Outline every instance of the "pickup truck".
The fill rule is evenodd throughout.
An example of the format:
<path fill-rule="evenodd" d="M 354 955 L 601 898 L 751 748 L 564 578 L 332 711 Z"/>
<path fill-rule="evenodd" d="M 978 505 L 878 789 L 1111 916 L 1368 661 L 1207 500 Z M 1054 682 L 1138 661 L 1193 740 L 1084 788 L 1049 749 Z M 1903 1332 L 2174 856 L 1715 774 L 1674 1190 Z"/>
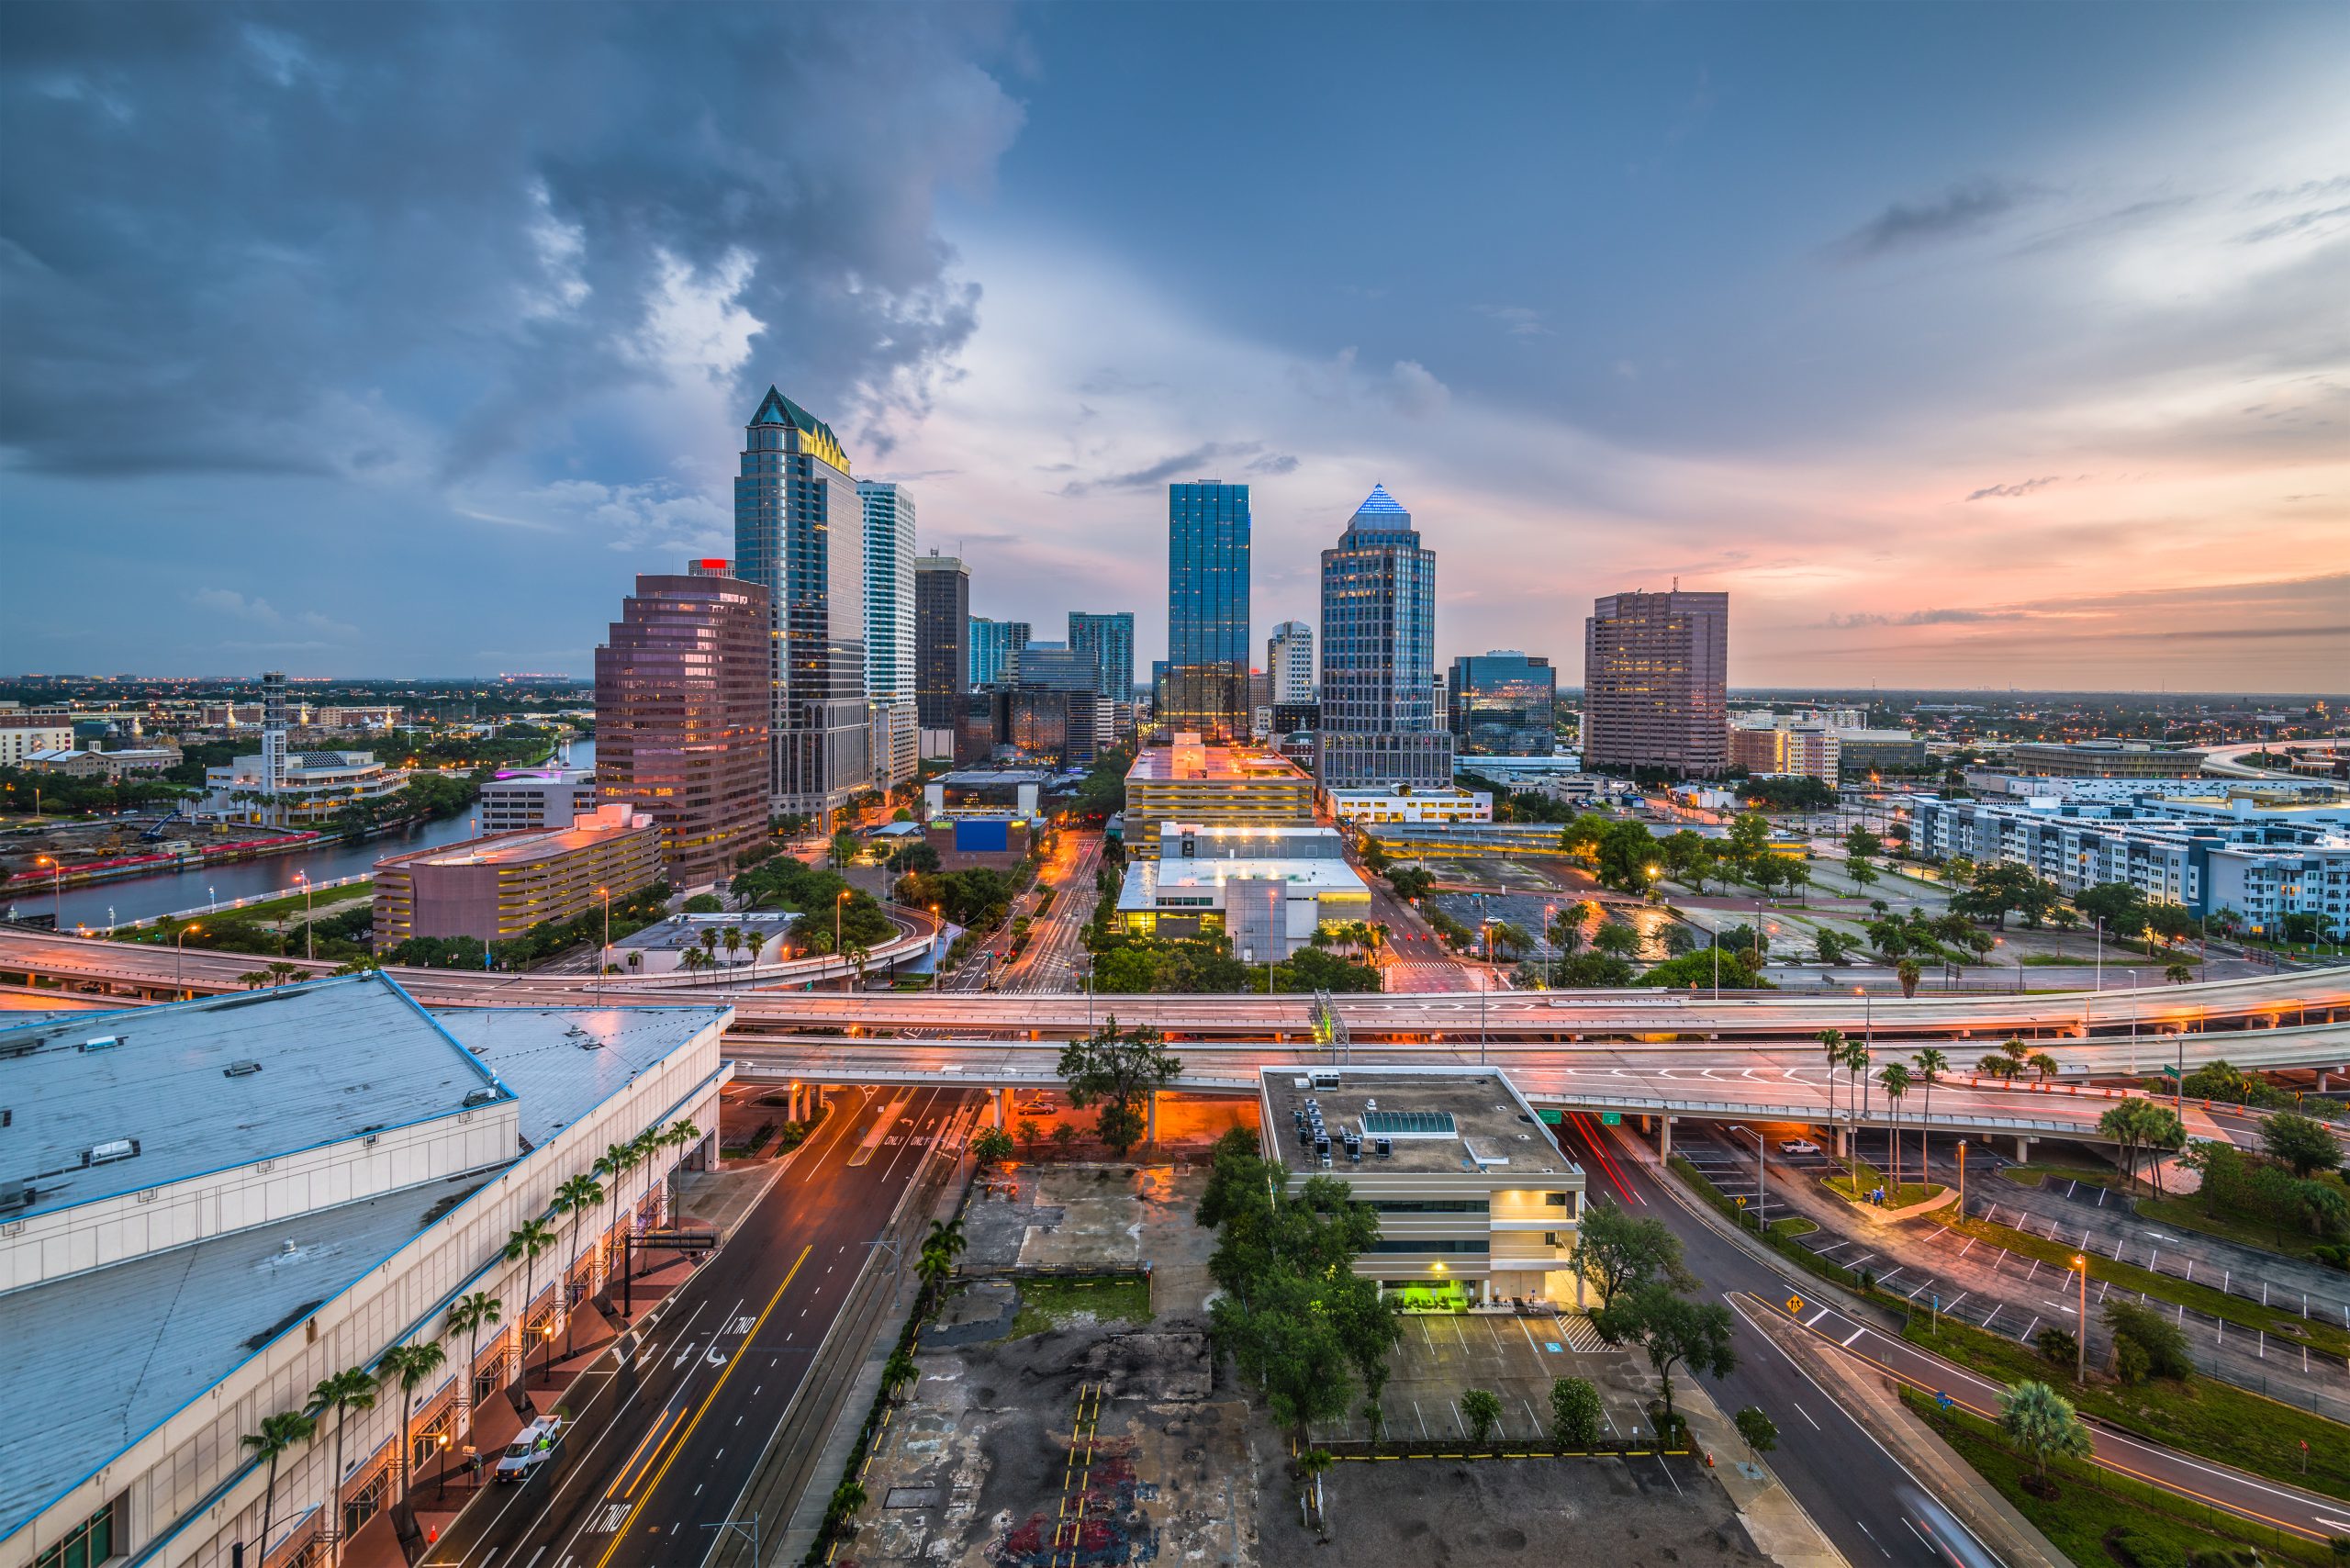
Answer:
<path fill-rule="evenodd" d="M 500 1484 L 525 1481 L 554 1455 L 565 1424 L 557 1417 L 543 1417 L 535 1420 L 522 1429 L 496 1462 L 494 1480 Z"/>

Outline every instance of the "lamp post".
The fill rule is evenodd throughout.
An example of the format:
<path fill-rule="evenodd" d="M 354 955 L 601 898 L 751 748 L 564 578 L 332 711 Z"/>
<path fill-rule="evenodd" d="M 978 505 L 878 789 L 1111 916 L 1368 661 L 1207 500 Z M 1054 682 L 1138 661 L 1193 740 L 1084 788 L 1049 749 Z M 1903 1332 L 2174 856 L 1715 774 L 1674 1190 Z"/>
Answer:
<path fill-rule="evenodd" d="M 53 857 L 36 857 L 35 866 L 47 865 L 52 871 L 52 890 L 56 912 L 55 924 L 62 924 L 62 867 Z"/>
<path fill-rule="evenodd" d="M 2079 1306 L 2078 1334 L 2076 1339 L 2076 1380 L 2077 1384 L 2086 1384 L 2086 1350 L 2087 1337 L 2086 1296 L 2087 1263 L 2085 1255 L 2076 1254 L 2072 1263 L 2078 1271 Z"/>
<path fill-rule="evenodd" d="M 310 917 L 312 887 L 306 871 L 298 869 L 295 874 L 296 879 L 302 885 L 305 903 L 305 926 L 306 961 L 314 959 L 314 943 Z"/>
<path fill-rule="evenodd" d="M 853 890 L 845 889 L 835 896 L 835 938 L 834 955 L 837 959 L 841 955 L 842 942 L 842 909 Z"/>
<path fill-rule="evenodd" d="M 596 991 L 600 1000 L 603 991 L 604 977 L 610 966 L 610 895 L 609 886 L 597 888 L 596 893 L 603 902 L 603 935 L 599 952 Z"/>
<path fill-rule="evenodd" d="M 2130 972 L 2132 1014 L 2130 1046 L 2130 1070 L 2132 1077 L 2136 1076 L 2138 1070 L 2136 1054 L 2137 1050 L 2139 1027 L 2138 1002 L 2136 991 L 2138 979 L 2136 971 L 2133 968 Z"/>
<path fill-rule="evenodd" d="M 185 935 L 200 930 L 200 926 L 193 923 L 180 929 L 174 938 L 174 983 L 175 1000 L 181 989 L 182 960 L 181 956 Z"/>

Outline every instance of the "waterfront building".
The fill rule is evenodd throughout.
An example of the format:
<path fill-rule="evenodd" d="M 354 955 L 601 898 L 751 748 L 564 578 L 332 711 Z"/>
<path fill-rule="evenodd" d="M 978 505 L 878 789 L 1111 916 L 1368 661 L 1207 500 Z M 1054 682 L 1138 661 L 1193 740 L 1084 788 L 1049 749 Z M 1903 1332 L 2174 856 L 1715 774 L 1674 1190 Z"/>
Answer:
<path fill-rule="evenodd" d="M 1353 1262 L 1354 1273 L 1380 1281 L 1383 1294 L 1403 1294 L 1407 1305 L 1438 1307 L 1509 1301 L 1582 1302 L 1581 1282 L 1570 1260 L 1584 1204 L 1585 1177 L 1505 1073 L 1482 1067 L 1260 1069 L 1259 1119 L 1261 1148 L 1294 1190 L 1315 1176 L 1342 1176 L 1353 1200 L 1367 1204 L 1380 1218 L 1379 1238 Z"/>
<path fill-rule="evenodd" d="M 1313 631 L 1305 622 L 1286 620 L 1277 625 L 1268 641 L 1266 668 L 1271 682 L 1271 701 L 1274 706 L 1312 704 L 1316 693 Z"/>
<path fill-rule="evenodd" d="M 1370 887 L 1347 861 L 1338 831 L 1324 826 L 1245 826 L 1159 823 L 1156 855 L 1131 862 L 1123 878 L 1116 907 L 1118 925 L 1131 935 L 1169 937 L 1223 937 L 1233 956 L 1253 965 L 1289 958 L 1322 928 L 1364 921 L 1371 913 Z"/>
<path fill-rule="evenodd" d="M 408 771 L 386 766 L 371 751 L 310 750 L 280 754 L 282 761 L 267 752 L 238 756 L 227 766 L 207 767 L 205 813 L 221 822 L 300 830 L 317 830 L 330 825 L 338 813 L 353 805 L 368 806 L 400 793 L 408 780 Z"/>
<path fill-rule="evenodd" d="M 1168 668 L 1154 722 L 1163 734 L 1193 733 L 1214 744 L 1247 740 L 1252 729 L 1247 681 L 1249 674 L 1251 526 L 1248 486 L 1213 480 L 1169 486 Z"/>
<path fill-rule="evenodd" d="M 873 763 L 873 786 L 884 790 L 912 779 L 918 769 L 916 605 L 916 515 L 913 498 L 893 481 L 857 480 L 864 526 L 866 685 L 872 709 L 868 746 Z"/>
<path fill-rule="evenodd" d="M 1255 826 L 1309 825 L 1315 822 L 1314 782 L 1309 775 L 1290 759 L 1251 747 L 1205 744 L 1198 734 L 1176 734 L 1171 745 L 1140 748 L 1127 775 L 1124 835 L 1130 854 L 1150 858 L 1158 852 L 1158 824 L 1170 821 L 1211 825 Z"/>
<path fill-rule="evenodd" d="M 387 857 L 375 864 L 373 933 L 379 951 L 412 937 L 475 937 L 487 945 L 516 936 L 543 923 L 566 921 L 601 907 L 607 891 L 615 902 L 662 879 L 662 834 L 656 819 L 632 804 L 618 802 L 597 807 L 561 828 L 521 830 Z"/>
<path fill-rule="evenodd" d="M 668 879 L 680 887 L 698 886 L 727 874 L 740 853 L 766 841 L 773 778 L 769 750 L 772 619 L 765 588 L 728 575 L 726 560 L 699 561 L 688 575 L 643 575 L 595 655 L 599 801 L 636 802 L 660 821 Z"/>
<path fill-rule="evenodd" d="M 866 677 L 864 509 L 845 451 L 830 428 L 770 386 L 748 425 L 734 487 L 735 569 L 742 579 L 766 589 L 770 623 L 770 812 L 806 814 L 824 823 L 872 783 Z"/>
<path fill-rule="evenodd" d="M 953 730 L 957 699 L 969 684 L 969 574 L 960 558 L 941 555 L 934 550 L 915 560 L 915 689 L 920 727 L 924 733 Z"/>
<path fill-rule="evenodd" d="M 995 620 L 973 615 L 968 620 L 970 637 L 969 686 L 1013 685 L 1018 679 L 1021 654 L 1029 642 L 1032 629 L 1029 622 Z"/>
<path fill-rule="evenodd" d="M 1394 784 L 1442 787 L 1452 778 L 1453 738 L 1438 721 L 1433 659 L 1435 555 L 1421 542 L 1409 513 L 1379 484 L 1351 517 L 1337 545 L 1322 552 L 1323 636 L 1316 776 L 1326 790 Z"/>
<path fill-rule="evenodd" d="M 1628 592 L 1599 598 L 1586 623 L 1583 715 L 1581 744 L 1586 765 L 1595 770 L 1660 768 L 1697 776 L 1717 776 L 1728 767 L 1727 681 L 1728 594 L 1675 590 L 1668 592 Z"/>
<path fill-rule="evenodd" d="M 1554 750 L 1555 672 L 1548 659 L 1515 650 L 1495 650 L 1481 655 L 1455 655 L 1446 684 L 1449 726 L 1461 752 L 1484 755 L 1546 756 Z"/>
<path fill-rule="evenodd" d="M 2206 755 L 2201 750 L 2149 742 L 2111 739 L 2095 739 L 2071 743 L 2023 742 L 2009 748 L 2003 760 L 2008 770 L 2025 775 L 2063 777 L 2156 778 L 2197 776 Z"/>
<path fill-rule="evenodd" d="M 1098 673 L 1096 689 L 1101 696 L 1114 702 L 1131 702 L 1135 682 L 1134 617 L 1132 612 L 1069 612 L 1068 616 L 1068 645 L 1091 658 Z"/>
<path fill-rule="evenodd" d="M 390 1562 L 400 1553 L 390 1517 L 403 1452 L 462 1452 L 476 1404 L 496 1400 L 577 1303 L 584 1328 L 598 1320 L 588 1303 L 617 1262 L 617 1230 L 667 1222 L 676 1170 L 714 1166 L 726 1008 L 467 1008 L 429 1015 L 381 972 L 120 1012 L 53 1015 L 0 1029 L 9 1080 L 11 1182 L 0 1227 L 0 1357 L 19 1417 L 0 1425 L 0 1530 L 13 1563 L 205 1568 L 323 1562 L 337 1546 L 347 1562 Z M 352 1367 L 374 1369 L 395 1344 L 442 1342 L 450 1363 L 406 1410 L 397 1392 L 341 1416 L 339 1440 L 294 1444 L 273 1468 L 241 1441 L 327 1378 Z M 572 1217 L 564 1250 L 526 1262 L 503 1252 L 517 1224 L 548 1215 L 557 1189 L 610 1145 L 690 1124 L 698 1136 L 621 1174 L 610 1202 Z M 449 1306 L 476 1291 L 503 1302 L 502 1321 L 474 1337 L 450 1331 Z M 273 1470 L 276 1499 L 269 1540 L 262 1525 Z"/>

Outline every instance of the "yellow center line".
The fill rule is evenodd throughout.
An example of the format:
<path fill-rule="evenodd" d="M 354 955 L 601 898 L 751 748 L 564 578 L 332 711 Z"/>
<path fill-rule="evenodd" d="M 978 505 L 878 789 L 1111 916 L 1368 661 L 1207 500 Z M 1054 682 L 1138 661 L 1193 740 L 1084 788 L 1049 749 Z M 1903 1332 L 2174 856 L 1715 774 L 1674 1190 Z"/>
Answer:
<path fill-rule="evenodd" d="M 608 1498 L 620 1496 L 626 1492 L 629 1474 L 636 1467 L 639 1458 L 646 1453 L 655 1439 L 681 1411 L 676 1410 L 664 1410 L 654 1426 L 629 1456 L 607 1494 Z"/>
<path fill-rule="evenodd" d="M 732 1357 L 690 1420 L 677 1429 L 678 1436 L 640 1496 L 632 1506 L 595 1566 L 606 1568 L 617 1549 L 677 1458 L 741 1361 L 744 1353 L 812 1250 L 812 1244 L 803 1249 Z"/>

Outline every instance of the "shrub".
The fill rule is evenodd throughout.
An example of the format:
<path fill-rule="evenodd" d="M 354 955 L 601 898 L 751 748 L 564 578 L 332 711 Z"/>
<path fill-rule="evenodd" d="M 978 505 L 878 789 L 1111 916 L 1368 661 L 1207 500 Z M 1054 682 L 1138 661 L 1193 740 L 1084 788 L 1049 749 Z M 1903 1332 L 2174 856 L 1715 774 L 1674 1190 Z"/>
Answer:
<path fill-rule="evenodd" d="M 1594 1385 L 1587 1379 L 1563 1377 L 1554 1380 L 1550 1394 L 1553 1442 L 1561 1449 L 1588 1450 L 1598 1442 L 1602 1419 L 1602 1402 Z"/>
<path fill-rule="evenodd" d="M 2116 1341 L 2116 1367 L 2128 1382 L 2150 1375 L 2183 1381 L 2192 1374 L 2195 1365 L 2184 1333 L 2177 1323 L 2144 1305 L 2115 1300 L 2105 1305 L 2105 1319 Z M 2128 1372 L 2135 1358 L 2128 1358 L 2125 1347 L 2134 1346 L 2144 1359 L 2134 1379 Z"/>
<path fill-rule="evenodd" d="M 2115 1532 L 2107 1543 L 2109 1551 L 2132 1568 L 2190 1568 L 2190 1559 L 2185 1551 L 2173 1544 L 2136 1531 L 2124 1529 Z"/>
<path fill-rule="evenodd" d="M 2072 1333 L 2059 1327 L 2052 1327 L 2042 1331 L 2034 1339 L 2035 1346 L 2045 1360 L 2069 1370 L 2076 1364 L 2079 1352 L 2078 1341 Z"/>

